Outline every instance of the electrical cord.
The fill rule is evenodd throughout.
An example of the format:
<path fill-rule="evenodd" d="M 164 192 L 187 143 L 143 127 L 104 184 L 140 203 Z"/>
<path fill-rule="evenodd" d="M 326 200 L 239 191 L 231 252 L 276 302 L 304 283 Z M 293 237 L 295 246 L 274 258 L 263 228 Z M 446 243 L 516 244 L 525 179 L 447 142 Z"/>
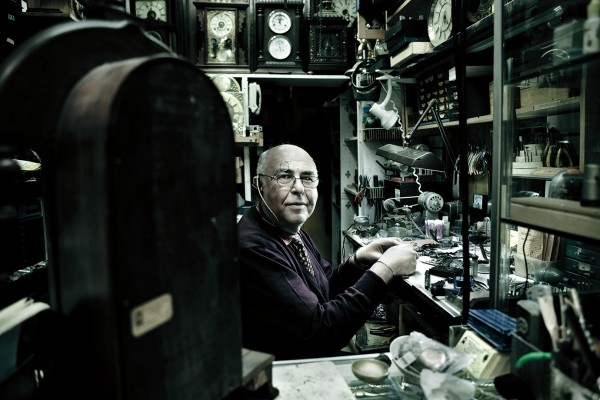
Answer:
<path fill-rule="evenodd" d="M 526 294 L 528 286 L 528 281 L 529 277 L 528 268 L 527 257 L 525 253 L 525 245 L 527 241 L 530 232 L 530 228 L 528 228 L 526 232 L 525 238 L 524 238 L 522 247 L 524 263 L 525 267 L 525 276 L 524 289 L 522 295 L 524 299 L 526 298 Z"/>

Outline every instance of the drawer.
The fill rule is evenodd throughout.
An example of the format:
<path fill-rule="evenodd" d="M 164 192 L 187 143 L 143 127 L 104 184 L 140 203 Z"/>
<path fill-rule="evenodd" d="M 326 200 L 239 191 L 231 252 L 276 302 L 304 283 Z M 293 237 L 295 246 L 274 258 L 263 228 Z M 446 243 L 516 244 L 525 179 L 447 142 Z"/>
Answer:
<path fill-rule="evenodd" d="M 600 249 L 598 248 L 583 244 L 582 242 L 575 241 L 570 240 L 566 242 L 565 252 L 565 256 L 586 263 L 590 264 L 597 267 L 600 267 Z"/>

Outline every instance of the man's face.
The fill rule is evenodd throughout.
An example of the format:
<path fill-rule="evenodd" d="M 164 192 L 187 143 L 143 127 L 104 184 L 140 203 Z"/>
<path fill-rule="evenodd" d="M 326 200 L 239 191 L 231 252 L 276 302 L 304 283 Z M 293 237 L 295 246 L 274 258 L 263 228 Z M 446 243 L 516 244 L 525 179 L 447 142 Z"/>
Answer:
<path fill-rule="evenodd" d="M 313 213 L 318 197 L 317 188 L 305 188 L 300 178 L 295 180 L 291 183 L 281 186 L 276 180 L 266 177 L 262 177 L 263 183 L 262 191 L 265 202 L 277 218 L 279 227 L 289 233 L 296 233 Z M 265 174 L 276 177 L 283 176 L 293 176 L 297 178 L 317 176 L 317 169 L 312 159 L 304 150 L 292 146 L 274 149 L 269 158 Z"/>

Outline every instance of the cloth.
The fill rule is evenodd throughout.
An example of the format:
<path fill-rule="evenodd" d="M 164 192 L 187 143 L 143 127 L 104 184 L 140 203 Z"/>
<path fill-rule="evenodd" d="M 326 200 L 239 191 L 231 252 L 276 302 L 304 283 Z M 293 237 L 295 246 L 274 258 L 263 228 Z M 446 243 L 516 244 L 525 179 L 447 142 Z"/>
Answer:
<path fill-rule="evenodd" d="M 280 231 L 261 218 L 257 209 L 253 207 L 244 214 L 238 223 L 238 237 L 240 268 L 240 287 L 242 318 L 242 334 L 243 346 L 249 349 L 274 354 L 277 360 L 335 356 L 349 341 L 382 301 L 387 293 L 387 285 L 375 274 L 356 267 L 351 263 L 345 262 L 336 268 L 322 258 L 308 234 L 302 229 L 298 234 L 305 245 L 308 257 L 314 268 L 314 276 L 308 271 L 294 251 L 282 238 Z"/>

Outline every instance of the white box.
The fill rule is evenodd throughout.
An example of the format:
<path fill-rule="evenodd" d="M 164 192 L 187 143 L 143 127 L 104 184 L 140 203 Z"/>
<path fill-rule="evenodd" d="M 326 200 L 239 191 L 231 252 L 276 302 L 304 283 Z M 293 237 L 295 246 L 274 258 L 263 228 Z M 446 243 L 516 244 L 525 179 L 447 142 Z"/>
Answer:
<path fill-rule="evenodd" d="M 467 367 L 467 371 L 476 379 L 492 379 L 497 376 L 505 374 L 510 371 L 510 353 L 503 353 L 499 351 L 478 335 L 475 331 L 469 330 L 464 333 L 458 342 L 455 347 L 456 350 L 467 354 L 474 354 L 475 358 L 471 361 Z"/>

